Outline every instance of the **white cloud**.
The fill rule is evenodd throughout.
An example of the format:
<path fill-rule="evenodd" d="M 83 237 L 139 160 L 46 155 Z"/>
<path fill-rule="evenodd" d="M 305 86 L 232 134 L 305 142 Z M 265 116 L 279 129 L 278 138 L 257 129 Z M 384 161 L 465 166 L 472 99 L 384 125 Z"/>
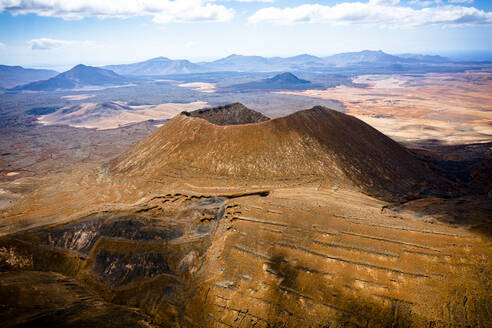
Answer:
<path fill-rule="evenodd" d="M 254 2 L 271 3 L 275 2 L 275 0 L 234 0 L 238 2 L 242 2 L 249 3 Z"/>
<path fill-rule="evenodd" d="M 47 38 L 40 38 L 38 39 L 33 39 L 27 42 L 33 50 L 48 50 L 69 47 L 80 46 L 84 47 L 93 45 L 96 43 L 89 41 L 85 41 L 63 40 L 59 40 Z"/>
<path fill-rule="evenodd" d="M 470 4 L 474 2 L 474 0 L 448 0 L 449 3 L 458 4 L 462 4 L 466 3 Z"/>
<path fill-rule="evenodd" d="M 434 5 L 439 5 L 443 4 L 443 1 L 441 0 L 410 0 L 409 3 L 410 4 L 417 5 L 423 7 Z"/>
<path fill-rule="evenodd" d="M 276 1 L 277 0 L 207 0 L 205 1 L 212 2 L 234 2 L 251 3 L 272 3 Z"/>
<path fill-rule="evenodd" d="M 6 45 L 4 43 L 0 42 L 0 47 L 4 47 Z"/>
<path fill-rule="evenodd" d="M 157 1 L 153 0 L 0 0 L 0 12 L 7 11 L 15 15 L 30 14 L 32 13 L 41 16 L 58 17 L 69 20 L 81 19 L 87 17 L 111 18 L 109 17 L 124 18 L 149 15 L 153 17 L 153 21 L 157 23 L 178 22 L 213 21 L 224 21 L 232 19 L 234 15 L 234 10 L 221 5 L 212 4 L 205 0 L 161 0 Z"/>
<path fill-rule="evenodd" d="M 401 1 L 399 0 L 369 0 L 369 4 L 376 5 L 395 5 L 399 3 Z"/>
<path fill-rule="evenodd" d="M 492 25 L 492 12 L 486 12 L 472 7 L 456 6 L 450 5 L 417 9 L 401 5 L 396 6 L 380 5 L 367 2 L 339 3 L 333 6 L 314 4 L 303 5 L 291 8 L 278 8 L 272 7 L 260 9 L 249 18 L 249 22 L 298 23 L 326 23 L 334 25 L 368 25 L 392 28 L 405 28 L 432 25 L 441 26 Z"/>

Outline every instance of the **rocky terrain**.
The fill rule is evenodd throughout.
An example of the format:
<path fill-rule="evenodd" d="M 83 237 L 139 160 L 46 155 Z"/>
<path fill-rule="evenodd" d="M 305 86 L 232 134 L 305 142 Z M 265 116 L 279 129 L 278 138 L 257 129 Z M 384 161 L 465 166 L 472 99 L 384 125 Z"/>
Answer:
<path fill-rule="evenodd" d="M 210 108 L 205 108 L 189 112 L 183 111 L 182 115 L 193 117 L 199 117 L 217 125 L 234 125 L 263 122 L 271 119 L 260 113 L 250 109 L 239 103 L 232 104 Z"/>
<path fill-rule="evenodd" d="M 41 176 L 9 180 L 1 185 L 3 195 L 9 195 L 10 202 L 3 207 L 0 221 L 0 317 L 7 327 L 57 326 L 62 327 L 84 326 L 165 327 L 487 327 L 491 325 L 491 235 L 486 228 L 491 222 L 488 191 L 490 178 L 486 163 L 477 159 L 489 156 L 485 147 L 411 151 L 356 118 L 319 106 L 272 120 L 239 104 L 182 113 L 116 158 L 104 164 L 95 163 Z"/>

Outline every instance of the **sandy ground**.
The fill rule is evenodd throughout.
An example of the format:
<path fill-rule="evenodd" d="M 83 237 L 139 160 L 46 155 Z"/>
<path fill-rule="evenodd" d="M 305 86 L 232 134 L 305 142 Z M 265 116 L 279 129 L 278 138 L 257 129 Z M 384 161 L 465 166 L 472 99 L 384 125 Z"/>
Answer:
<path fill-rule="evenodd" d="M 53 113 L 39 117 L 38 120 L 41 124 L 48 125 L 52 125 L 59 124 L 82 128 L 94 128 L 99 130 L 112 129 L 134 123 L 150 120 L 152 119 L 157 120 L 169 119 L 183 111 L 191 111 L 206 107 L 208 103 L 200 101 L 186 104 L 178 103 L 167 103 L 149 106 L 128 106 L 124 107 L 120 110 L 111 110 L 103 113 L 99 109 L 97 103 L 86 103 L 81 105 L 79 110 L 68 113 L 63 113 L 64 107 Z M 123 104 L 119 103 L 118 104 L 123 106 Z"/>
<path fill-rule="evenodd" d="M 216 85 L 212 83 L 198 82 L 191 82 L 193 83 L 188 83 L 180 84 L 177 86 L 191 88 L 194 90 L 207 93 L 211 93 L 215 92 L 216 88 Z"/>
<path fill-rule="evenodd" d="M 132 87 L 136 86 L 136 84 L 135 84 L 129 83 L 131 84 L 117 85 L 99 86 L 87 86 L 80 88 L 73 89 L 73 91 L 99 91 L 109 89 L 117 88 Z"/>
<path fill-rule="evenodd" d="M 96 95 L 92 94 L 81 94 L 79 95 L 72 95 L 62 96 L 61 99 L 74 100 L 83 100 L 94 97 Z"/>
<path fill-rule="evenodd" d="M 396 75 L 386 76 L 388 75 L 362 75 L 352 80 L 355 83 L 361 83 L 370 85 L 372 88 L 383 89 L 395 89 L 402 88 L 406 82 L 406 78 Z"/>
<path fill-rule="evenodd" d="M 393 75 L 372 76 L 368 75 L 357 77 L 354 82 L 367 84 L 366 88 L 361 88 L 342 86 L 336 88 L 324 90 L 310 90 L 299 92 L 291 91 L 279 92 L 283 94 L 291 94 L 323 99 L 332 99 L 340 101 L 344 104 L 350 114 L 355 116 L 395 139 L 402 142 L 416 143 L 437 140 L 445 144 L 457 144 L 483 142 L 492 140 L 492 72 L 468 72 L 452 74 L 427 74 L 423 76 L 416 77 Z"/>

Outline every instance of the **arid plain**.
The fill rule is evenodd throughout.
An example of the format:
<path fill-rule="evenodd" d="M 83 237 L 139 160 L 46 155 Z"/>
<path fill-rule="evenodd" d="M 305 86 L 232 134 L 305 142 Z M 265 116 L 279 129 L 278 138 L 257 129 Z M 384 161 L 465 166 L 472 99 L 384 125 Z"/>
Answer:
<path fill-rule="evenodd" d="M 333 99 L 341 101 L 349 113 L 359 118 L 398 141 L 410 144 L 416 144 L 434 141 L 443 144 L 460 144 L 490 141 L 492 134 L 492 111 L 490 105 L 492 101 L 492 72 L 471 71 L 462 73 L 440 74 L 436 73 L 417 75 L 366 75 L 358 77 L 352 81 L 368 86 L 363 88 L 342 86 L 325 90 L 308 90 L 301 92 L 281 92 L 291 94 L 302 95 L 322 99 Z"/>

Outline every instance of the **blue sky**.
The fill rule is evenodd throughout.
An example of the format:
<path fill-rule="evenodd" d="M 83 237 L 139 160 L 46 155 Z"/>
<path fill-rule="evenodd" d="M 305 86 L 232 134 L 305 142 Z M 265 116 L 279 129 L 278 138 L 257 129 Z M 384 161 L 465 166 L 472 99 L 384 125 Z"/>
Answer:
<path fill-rule="evenodd" d="M 215 59 L 234 53 L 247 55 L 288 56 L 306 53 L 322 56 L 345 51 L 382 50 L 391 53 L 437 53 L 446 55 L 478 53 L 485 54 L 492 53 L 492 0 L 311 0 L 307 1 L 287 0 L 52 0 L 0 0 L 0 64 L 42 67 L 65 68 L 79 63 L 98 65 L 134 62 L 159 56 L 196 61 Z"/>

